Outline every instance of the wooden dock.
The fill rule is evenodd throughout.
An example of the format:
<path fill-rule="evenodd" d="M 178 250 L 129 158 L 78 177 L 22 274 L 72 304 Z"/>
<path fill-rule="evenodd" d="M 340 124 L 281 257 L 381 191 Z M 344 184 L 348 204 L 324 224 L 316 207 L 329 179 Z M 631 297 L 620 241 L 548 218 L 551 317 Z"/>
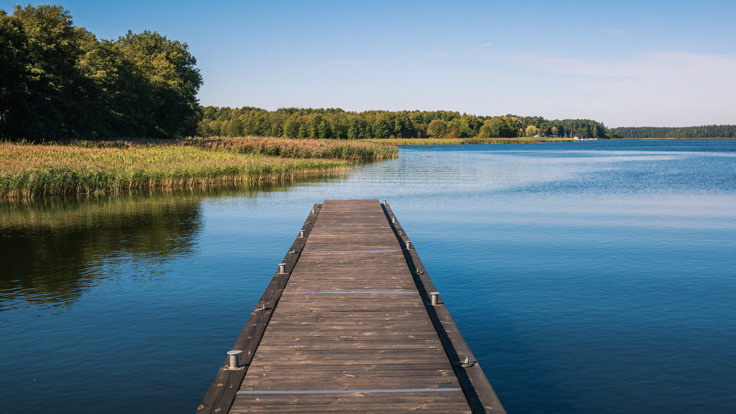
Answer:
<path fill-rule="evenodd" d="M 413 246 L 388 205 L 377 200 L 329 200 L 315 206 L 233 347 L 236 352 L 226 360 L 196 413 L 247 413 L 398 412 L 417 411 L 441 413 L 505 413 L 504 409 L 444 305 L 431 294 L 435 289 Z"/>

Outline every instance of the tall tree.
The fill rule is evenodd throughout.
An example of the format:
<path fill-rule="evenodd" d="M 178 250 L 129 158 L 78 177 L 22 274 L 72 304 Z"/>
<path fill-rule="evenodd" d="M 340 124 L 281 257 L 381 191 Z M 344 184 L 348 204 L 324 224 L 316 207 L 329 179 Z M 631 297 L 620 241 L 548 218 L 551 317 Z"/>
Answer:
<path fill-rule="evenodd" d="M 2 44 L 7 46 L 7 52 L 3 54 L 2 66 L 8 68 L 11 78 L 3 78 L 4 90 L 8 90 L 7 95 L 14 97 L 14 101 L 6 102 L 7 107 L 2 108 L 3 118 L 3 134 L 17 135 L 32 138 L 44 136 L 54 138 L 66 135 L 73 135 L 83 114 L 78 106 L 82 99 L 82 76 L 75 64 L 81 53 L 77 33 L 68 12 L 59 6 L 44 5 L 36 7 L 29 6 L 24 7 L 16 6 L 12 17 L 3 12 Z M 10 85 L 13 80 L 18 83 Z"/>
<path fill-rule="evenodd" d="M 188 52 L 188 44 L 170 40 L 155 32 L 145 31 L 139 34 L 129 32 L 115 43 L 125 58 L 134 63 L 137 70 L 149 84 L 148 94 L 142 97 L 154 110 L 150 114 L 155 129 L 148 134 L 161 137 L 170 137 L 195 134 L 198 117 L 198 104 L 196 95 L 202 82 L 202 77 L 196 66 L 196 59 Z"/>
<path fill-rule="evenodd" d="M 129 33 L 116 41 L 99 40 L 86 29 L 74 26 L 69 12 L 59 6 L 44 5 L 36 6 L 16 7 L 11 16 L 0 9 L 0 138 L 85 138 L 125 136 L 171 137 L 195 133 L 199 117 L 196 95 L 202 79 L 186 44 L 169 40 L 155 32 Z"/>
<path fill-rule="evenodd" d="M 11 106 L 19 105 L 23 98 L 26 84 L 25 67 L 25 49 L 26 37 L 19 20 L 10 16 L 4 11 L 0 9 L 0 128 L 14 132 L 19 126 L 19 112 L 11 110 Z M 0 136 L 4 131 L 0 130 Z"/>

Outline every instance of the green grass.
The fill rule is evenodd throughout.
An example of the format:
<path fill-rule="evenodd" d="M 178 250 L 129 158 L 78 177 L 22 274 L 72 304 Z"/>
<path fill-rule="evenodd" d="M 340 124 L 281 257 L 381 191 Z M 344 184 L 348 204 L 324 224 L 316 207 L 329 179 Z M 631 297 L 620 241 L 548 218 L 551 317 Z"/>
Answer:
<path fill-rule="evenodd" d="M 0 142 L 0 200 L 22 200 L 60 196 L 134 193 L 144 191 L 167 190 L 187 188 L 206 188 L 223 185 L 243 185 L 286 181 L 298 178 L 328 175 L 346 171 L 354 162 L 377 160 L 395 157 L 399 150 L 384 145 L 360 142 L 308 142 L 317 140 L 275 140 L 260 138 L 221 138 L 217 139 L 188 139 L 171 141 L 163 140 L 76 141 L 70 144 L 38 144 Z"/>

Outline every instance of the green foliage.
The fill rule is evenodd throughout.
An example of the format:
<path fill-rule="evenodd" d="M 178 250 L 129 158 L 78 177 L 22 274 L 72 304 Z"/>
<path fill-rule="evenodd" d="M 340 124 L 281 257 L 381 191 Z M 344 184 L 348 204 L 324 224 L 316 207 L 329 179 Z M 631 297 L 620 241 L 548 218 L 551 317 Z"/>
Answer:
<path fill-rule="evenodd" d="M 145 31 L 139 35 L 129 32 L 114 44 L 127 61 L 132 62 L 138 75 L 148 82 L 144 97 L 149 108 L 154 110 L 147 113 L 154 131 L 147 131 L 148 136 L 169 138 L 184 135 L 190 135 L 195 132 L 198 119 L 198 107 L 196 95 L 202 80 L 199 70 L 195 68 L 196 60 L 188 51 L 188 46 L 178 41 L 172 41 L 155 32 Z"/>
<path fill-rule="evenodd" d="M 488 137 L 501 137 L 506 138 L 519 136 L 516 131 L 514 127 L 516 123 L 511 117 L 505 116 L 507 117 L 495 117 L 485 122 L 484 125 L 487 126 L 486 132 L 488 135 Z"/>
<path fill-rule="evenodd" d="M 381 111 L 347 112 L 340 109 L 311 109 L 283 108 L 273 111 L 250 107 L 237 108 L 204 107 L 202 111 L 203 116 L 197 127 L 197 136 L 263 136 L 310 139 L 338 139 L 441 138 L 509 138 L 522 137 L 531 133 L 545 137 L 568 137 L 577 136 L 593 138 L 609 138 L 611 133 L 603 124 L 590 120 L 549 120 L 539 117 L 523 117 L 511 115 L 488 117 L 477 116 L 446 111 Z"/>
<path fill-rule="evenodd" d="M 53 139 L 82 137 L 93 138 L 123 136 L 142 136 L 168 138 L 194 133 L 200 115 L 196 95 L 202 80 L 195 59 L 188 51 L 187 45 L 153 32 L 146 31 L 140 34 L 129 33 L 115 41 L 99 40 L 86 29 L 73 26 L 71 15 L 60 6 L 43 5 L 36 7 L 17 7 L 11 16 L 0 9 L 0 137 L 14 139 Z"/>
<path fill-rule="evenodd" d="M 647 127 L 627 127 L 615 128 L 613 131 L 619 136 L 625 138 L 736 138 L 736 125 L 708 125 L 706 126 L 683 127 L 677 128 Z"/>
<path fill-rule="evenodd" d="M 537 127 L 533 125 L 528 125 L 525 130 L 525 134 L 523 134 L 527 137 L 532 137 L 536 136 L 540 133 L 540 129 Z"/>
<path fill-rule="evenodd" d="M 441 119 L 434 119 L 428 124 L 427 129 L 427 134 L 432 138 L 444 138 L 447 131 L 447 123 Z M 375 138 L 380 138 L 379 136 Z"/>

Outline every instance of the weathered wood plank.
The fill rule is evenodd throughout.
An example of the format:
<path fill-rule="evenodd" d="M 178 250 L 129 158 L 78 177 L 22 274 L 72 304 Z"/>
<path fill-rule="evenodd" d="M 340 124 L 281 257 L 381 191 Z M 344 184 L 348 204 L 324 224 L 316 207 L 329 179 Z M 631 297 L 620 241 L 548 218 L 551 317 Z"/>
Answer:
<path fill-rule="evenodd" d="M 441 413 L 471 413 L 469 408 L 457 410 L 464 402 L 463 392 L 451 391 L 448 392 L 414 393 L 410 392 L 402 393 L 348 393 L 344 394 L 280 395 L 255 395 L 241 396 L 243 404 L 235 406 L 231 412 L 236 413 L 266 412 L 303 413 L 338 412 L 356 412 L 371 413 L 400 412 L 404 413 L 414 411 Z"/>
<path fill-rule="evenodd" d="M 500 405 L 485 407 L 487 392 L 473 389 L 479 383 L 472 372 L 452 365 L 468 345 L 456 340 L 459 333 L 450 318 L 428 305 L 428 289 L 435 287 L 411 271 L 421 264 L 413 250 L 406 250 L 399 223 L 392 224 L 390 208 L 374 200 L 327 200 L 313 210 L 302 228 L 305 236 L 298 238 L 291 250 L 299 251 L 286 259 L 289 274 L 274 278 L 261 301 L 268 304 L 267 311 L 254 312 L 236 345 L 248 351 L 240 361 L 248 367 L 240 371 L 221 370 L 199 412 L 379 412 L 403 412 L 417 410 L 440 413 L 454 412 L 504 412 Z"/>

